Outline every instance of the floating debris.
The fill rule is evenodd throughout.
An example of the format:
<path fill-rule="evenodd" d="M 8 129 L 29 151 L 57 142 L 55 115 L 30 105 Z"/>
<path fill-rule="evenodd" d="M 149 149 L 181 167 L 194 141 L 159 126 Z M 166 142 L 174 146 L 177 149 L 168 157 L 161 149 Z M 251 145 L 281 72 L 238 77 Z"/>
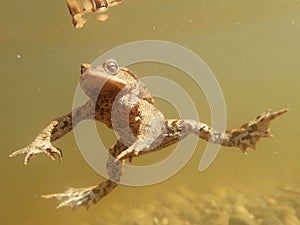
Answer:
<path fill-rule="evenodd" d="M 108 19 L 108 15 L 104 14 L 103 13 L 107 11 L 111 7 L 115 6 L 121 3 L 124 0 L 66 0 L 67 5 L 70 13 L 72 17 L 72 21 L 74 28 L 78 29 L 82 28 L 87 21 L 83 16 L 88 13 L 94 12 L 98 13 L 102 13 L 96 17 L 97 21 L 105 21 Z"/>

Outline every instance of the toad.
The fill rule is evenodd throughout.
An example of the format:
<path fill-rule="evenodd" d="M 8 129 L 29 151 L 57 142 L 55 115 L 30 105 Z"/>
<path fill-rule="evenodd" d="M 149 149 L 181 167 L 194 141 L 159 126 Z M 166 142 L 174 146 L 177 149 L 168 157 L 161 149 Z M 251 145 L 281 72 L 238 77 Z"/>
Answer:
<path fill-rule="evenodd" d="M 126 68 L 120 68 L 115 60 L 109 59 L 100 66 L 95 67 L 88 64 L 81 64 L 80 86 L 89 98 L 85 104 L 75 109 L 71 112 L 54 120 L 45 128 L 38 135 L 33 142 L 26 147 L 16 151 L 8 156 L 13 157 L 23 154 L 25 155 L 24 164 L 27 165 L 32 156 L 41 153 L 47 154 L 53 160 L 62 159 L 62 151 L 53 145 L 53 142 L 62 137 L 73 129 L 80 121 L 90 119 L 104 123 L 108 127 L 114 130 L 119 136 L 117 141 L 109 150 L 109 157 L 106 165 L 109 177 L 106 181 L 90 187 L 80 188 L 69 188 L 63 193 L 44 195 L 45 198 L 55 198 L 61 201 L 58 207 L 67 206 L 74 208 L 81 206 L 88 208 L 97 202 L 112 191 L 120 181 L 123 171 L 123 167 L 126 159 L 130 161 L 135 157 L 145 154 L 163 149 L 178 142 L 187 136 L 193 134 L 198 136 L 206 141 L 224 146 L 235 146 L 241 149 L 245 155 L 248 147 L 255 148 L 257 142 L 263 137 L 272 137 L 270 130 L 270 122 L 279 116 L 287 112 L 287 109 L 280 110 L 275 112 L 268 110 L 250 121 L 237 128 L 223 132 L 215 130 L 205 123 L 187 119 L 165 119 L 164 115 L 155 107 L 154 100 L 147 88 L 137 77 L 133 72 Z"/>

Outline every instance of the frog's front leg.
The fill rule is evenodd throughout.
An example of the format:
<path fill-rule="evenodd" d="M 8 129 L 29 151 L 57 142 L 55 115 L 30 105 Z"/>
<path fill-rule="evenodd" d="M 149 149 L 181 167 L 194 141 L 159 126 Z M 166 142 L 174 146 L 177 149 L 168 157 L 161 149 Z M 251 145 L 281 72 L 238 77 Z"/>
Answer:
<path fill-rule="evenodd" d="M 25 154 L 24 163 L 25 165 L 29 162 L 30 158 L 36 154 L 41 153 L 45 153 L 53 160 L 57 159 L 54 157 L 57 156 L 61 161 L 62 157 L 62 152 L 60 149 L 53 146 L 52 142 L 62 137 L 73 129 L 74 126 L 79 122 L 84 119 L 92 119 L 93 117 L 92 113 L 93 105 L 94 105 L 92 101 L 88 101 L 86 104 L 77 108 L 72 112 L 58 118 L 54 120 L 46 127 L 45 127 L 32 143 L 25 147 L 10 154 L 9 157 L 14 157 L 21 154 Z"/>
<path fill-rule="evenodd" d="M 119 153 L 127 149 L 128 148 L 121 143 L 122 142 L 118 142 L 110 148 L 110 152 L 107 164 L 107 169 L 110 179 L 96 185 L 88 187 L 82 188 L 69 188 L 63 193 L 51 194 L 42 196 L 43 198 L 50 199 L 54 198 L 62 202 L 56 207 L 59 208 L 65 206 L 69 206 L 74 209 L 79 206 L 85 206 L 87 209 L 94 204 L 95 204 L 101 199 L 107 195 L 116 187 L 121 178 L 123 172 L 124 162 L 126 160 L 120 160 L 116 161 L 115 158 Z"/>

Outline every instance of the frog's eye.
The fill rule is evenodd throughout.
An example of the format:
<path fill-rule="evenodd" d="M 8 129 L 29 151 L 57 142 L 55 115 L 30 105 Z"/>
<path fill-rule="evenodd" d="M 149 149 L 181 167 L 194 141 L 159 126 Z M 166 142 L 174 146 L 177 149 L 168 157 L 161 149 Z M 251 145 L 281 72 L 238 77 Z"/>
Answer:
<path fill-rule="evenodd" d="M 119 71 L 119 67 L 117 63 L 114 59 L 110 59 L 105 61 L 104 60 L 103 67 L 104 69 L 108 74 L 113 75 L 117 74 Z"/>

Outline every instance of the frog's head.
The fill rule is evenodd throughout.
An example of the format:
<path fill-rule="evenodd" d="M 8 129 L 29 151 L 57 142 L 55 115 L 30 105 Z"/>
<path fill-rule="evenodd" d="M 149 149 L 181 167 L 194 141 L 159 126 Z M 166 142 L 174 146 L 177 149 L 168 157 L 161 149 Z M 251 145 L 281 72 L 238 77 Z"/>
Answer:
<path fill-rule="evenodd" d="M 81 70 L 80 85 L 84 92 L 91 98 L 98 98 L 100 91 L 113 94 L 113 93 L 117 93 L 130 83 L 136 81 L 137 79 L 128 69 L 124 68 L 119 68 L 119 67 L 116 61 L 112 59 L 107 59 L 109 60 L 104 61 L 101 66 L 94 67 L 88 64 L 81 64 Z"/>

